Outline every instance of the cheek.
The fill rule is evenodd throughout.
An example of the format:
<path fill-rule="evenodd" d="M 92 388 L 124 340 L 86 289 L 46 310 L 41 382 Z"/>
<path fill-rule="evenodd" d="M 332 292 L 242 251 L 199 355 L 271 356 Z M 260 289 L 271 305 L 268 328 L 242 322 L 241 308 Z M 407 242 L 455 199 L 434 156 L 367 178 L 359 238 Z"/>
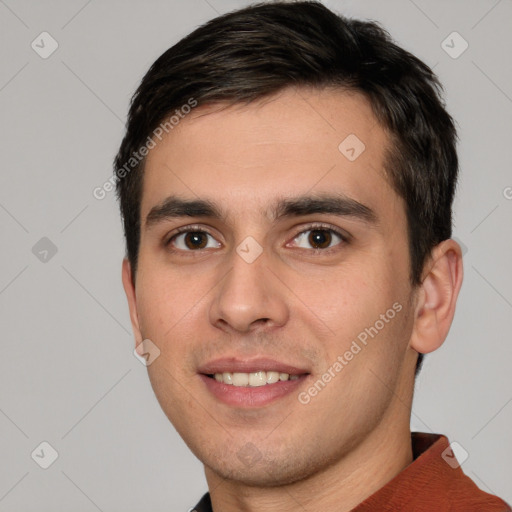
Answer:
<path fill-rule="evenodd" d="M 377 264 L 369 265 L 349 263 L 344 263 L 337 267 L 332 267 L 328 269 L 322 269 L 322 275 L 315 276 L 311 273 L 305 272 L 293 283 L 292 287 L 298 299 L 302 301 L 304 306 L 322 320 L 336 338 L 356 336 L 360 331 L 372 324 L 397 300 L 395 288 L 390 286 L 390 280 L 386 278 L 384 269 Z"/>
<path fill-rule="evenodd" d="M 146 266 L 137 285 L 137 299 L 141 332 L 143 337 L 154 342 L 160 350 L 160 356 L 148 369 L 150 373 L 161 371 L 159 382 L 167 381 L 167 385 L 180 393 L 180 387 L 171 377 L 179 375 L 180 383 L 185 384 L 195 375 L 194 364 L 194 356 L 204 340 L 208 327 L 208 306 L 214 284 L 206 274 L 192 275 L 190 269 L 177 269 L 152 263 Z M 173 375 L 167 374 L 166 369 Z"/>
<path fill-rule="evenodd" d="M 342 357 L 343 373 L 347 378 L 350 373 L 350 385 L 354 385 L 364 375 L 370 379 L 369 367 L 382 368 L 385 375 L 393 375 L 400 364 L 407 346 L 410 330 L 407 313 L 407 289 L 403 282 L 403 278 L 394 274 L 394 263 L 384 258 L 369 264 L 348 264 L 332 270 L 328 279 L 323 280 L 319 285 L 313 280 L 302 280 L 296 283 L 297 296 L 306 297 L 304 301 L 308 310 L 313 311 L 328 328 L 327 336 L 322 340 L 328 358 L 324 362 L 328 368 Z M 372 382 L 359 382 L 366 390 Z"/>
<path fill-rule="evenodd" d="M 148 336 L 168 338 L 175 331 L 183 328 L 183 323 L 187 321 L 187 318 L 195 315 L 205 292 L 205 285 L 201 279 L 192 279 L 185 269 L 172 270 L 154 263 L 145 266 L 137 283 L 137 301 L 140 318 L 141 328 Z"/>

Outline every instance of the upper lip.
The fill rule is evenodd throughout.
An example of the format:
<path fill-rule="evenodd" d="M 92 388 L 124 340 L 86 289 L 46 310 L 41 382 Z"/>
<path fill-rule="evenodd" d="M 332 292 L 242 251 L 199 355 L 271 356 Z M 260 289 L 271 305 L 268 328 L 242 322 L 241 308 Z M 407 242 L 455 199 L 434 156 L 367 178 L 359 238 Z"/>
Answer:
<path fill-rule="evenodd" d="M 291 375 L 300 375 L 310 373 L 307 369 L 275 360 L 270 358 L 261 357 L 252 359 L 246 359 L 234 357 L 224 357 L 206 363 L 198 368 L 198 373 L 209 375 L 228 372 L 233 373 L 249 373 L 261 371 L 276 371 L 282 373 L 287 373 Z"/>

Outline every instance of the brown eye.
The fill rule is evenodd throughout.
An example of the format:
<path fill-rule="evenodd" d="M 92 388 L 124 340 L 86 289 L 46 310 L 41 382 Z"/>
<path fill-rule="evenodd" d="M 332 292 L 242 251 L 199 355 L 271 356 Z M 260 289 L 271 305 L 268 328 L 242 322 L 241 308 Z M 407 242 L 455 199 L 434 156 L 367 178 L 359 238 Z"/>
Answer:
<path fill-rule="evenodd" d="M 311 230 L 308 237 L 308 241 L 312 247 L 321 249 L 329 247 L 331 243 L 332 239 L 332 235 L 329 231 L 325 230 Z"/>
<path fill-rule="evenodd" d="M 294 239 L 294 245 L 303 249 L 324 250 L 333 248 L 347 241 L 346 237 L 334 229 L 321 227 L 312 227 L 298 234 Z"/>
<path fill-rule="evenodd" d="M 189 232 L 185 233 L 184 240 L 185 245 L 191 250 L 204 248 L 207 244 L 207 238 L 205 233 L 199 232 Z"/>
<path fill-rule="evenodd" d="M 222 245 L 214 239 L 208 232 L 202 231 L 187 231 L 185 230 L 173 236 L 172 236 L 168 243 L 172 248 L 187 252 L 196 251 L 203 249 L 218 248 Z"/>

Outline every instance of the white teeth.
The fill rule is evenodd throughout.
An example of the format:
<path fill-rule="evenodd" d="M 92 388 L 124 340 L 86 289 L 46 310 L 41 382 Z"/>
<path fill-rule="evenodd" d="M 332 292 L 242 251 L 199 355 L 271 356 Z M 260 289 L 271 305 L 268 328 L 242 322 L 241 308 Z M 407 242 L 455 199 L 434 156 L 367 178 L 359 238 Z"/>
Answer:
<path fill-rule="evenodd" d="M 249 383 L 249 374 L 245 373 L 238 373 L 234 372 L 232 377 L 234 386 L 247 386 Z"/>
<path fill-rule="evenodd" d="M 262 386 L 266 384 L 266 372 L 260 371 L 252 373 L 249 374 L 249 386 L 258 387 L 258 386 Z"/>
<path fill-rule="evenodd" d="M 247 373 L 233 372 L 235 373 L 228 372 L 218 373 L 214 374 L 215 381 L 238 387 L 257 387 L 275 383 L 281 381 L 295 380 L 299 379 L 299 375 L 290 375 L 287 373 L 280 373 L 276 371 L 259 371 L 255 372 Z"/>
<path fill-rule="evenodd" d="M 266 382 L 269 384 L 274 383 L 279 381 L 279 372 L 272 371 L 268 371 L 267 373 L 266 371 Z"/>

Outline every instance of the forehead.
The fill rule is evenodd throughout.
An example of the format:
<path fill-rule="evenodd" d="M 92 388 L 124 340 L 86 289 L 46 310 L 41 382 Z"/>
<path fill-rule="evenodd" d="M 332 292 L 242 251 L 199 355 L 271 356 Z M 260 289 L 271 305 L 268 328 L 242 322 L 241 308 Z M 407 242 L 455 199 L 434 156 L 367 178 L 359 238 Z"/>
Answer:
<path fill-rule="evenodd" d="M 144 220 L 150 209 L 173 194 L 192 199 L 207 199 L 221 204 L 228 217 L 230 213 L 236 216 L 265 211 L 266 205 L 273 204 L 276 197 L 294 197 L 318 193 L 340 193 L 372 206 L 377 211 L 399 201 L 384 174 L 384 160 L 389 141 L 385 130 L 378 124 L 368 101 L 359 93 L 335 90 L 288 89 L 272 96 L 246 105 L 210 105 L 197 108 L 182 118 L 149 153 L 146 160 L 141 214 Z"/>

